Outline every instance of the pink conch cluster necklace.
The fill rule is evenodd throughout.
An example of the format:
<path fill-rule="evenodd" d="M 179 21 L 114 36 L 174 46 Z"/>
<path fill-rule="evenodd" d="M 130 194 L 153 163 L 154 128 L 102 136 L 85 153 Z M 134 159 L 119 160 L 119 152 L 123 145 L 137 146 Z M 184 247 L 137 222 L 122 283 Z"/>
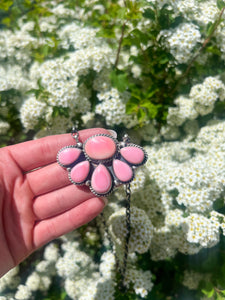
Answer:
<path fill-rule="evenodd" d="M 71 134 L 75 141 L 75 145 L 66 146 L 59 150 L 57 157 L 57 161 L 59 165 L 67 169 L 69 178 L 72 183 L 76 185 L 88 185 L 93 194 L 100 196 L 107 196 L 117 187 L 121 185 L 126 185 L 126 219 L 127 235 L 125 239 L 125 244 L 123 264 L 120 268 L 120 264 L 116 256 L 116 263 L 121 275 L 122 284 L 125 277 L 129 246 L 130 232 L 130 196 L 131 198 L 130 185 L 131 181 L 135 178 L 135 169 L 139 166 L 143 165 L 147 160 L 147 154 L 141 146 L 131 143 L 129 137 L 125 134 L 122 141 L 120 142 L 110 135 L 104 134 L 97 134 L 90 137 L 82 144 L 79 139 L 79 134 L 75 126 L 72 130 Z M 113 247 L 112 241 L 108 233 L 108 237 L 111 245 Z M 102 213 L 103 222 L 106 227 L 106 223 Z"/>

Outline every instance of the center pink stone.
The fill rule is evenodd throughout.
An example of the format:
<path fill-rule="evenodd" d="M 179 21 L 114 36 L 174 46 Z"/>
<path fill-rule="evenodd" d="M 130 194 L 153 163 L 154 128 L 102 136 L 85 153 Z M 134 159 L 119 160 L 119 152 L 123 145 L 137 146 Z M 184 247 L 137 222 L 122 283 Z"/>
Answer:
<path fill-rule="evenodd" d="M 99 160 L 103 160 L 111 158 L 115 153 L 116 151 L 116 145 L 114 141 L 110 137 L 104 136 L 95 136 L 91 138 L 87 140 L 87 141 L 85 144 L 84 149 L 87 155 L 92 159 Z"/>

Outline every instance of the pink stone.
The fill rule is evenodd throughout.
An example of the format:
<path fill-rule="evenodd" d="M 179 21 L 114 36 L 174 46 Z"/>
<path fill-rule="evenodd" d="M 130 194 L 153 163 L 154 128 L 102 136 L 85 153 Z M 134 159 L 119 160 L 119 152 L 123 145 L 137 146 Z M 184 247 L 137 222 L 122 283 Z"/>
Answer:
<path fill-rule="evenodd" d="M 91 181 L 91 185 L 94 191 L 99 194 L 105 194 L 109 192 L 111 188 L 112 185 L 112 181 L 111 176 L 109 172 L 105 166 L 100 164 L 100 165 L 97 166 L 92 175 Z"/>
<path fill-rule="evenodd" d="M 144 161 L 145 155 L 143 150 L 137 147 L 132 146 L 128 146 L 121 149 L 120 152 L 123 157 L 127 161 L 132 164 L 136 165 L 140 164 Z"/>
<path fill-rule="evenodd" d="M 73 147 L 69 147 L 62 149 L 58 154 L 58 161 L 63 165 L 67 166 L 71 164 L 77 160 L 81 152 L 81 150 L 77 148 Z"/>
<path fill-rule="evenodd" d="M 116 151 L 116 145 L 114 141 L 110 137 L 104 136 L 94 136 L 88 140 L 87 141 L 85 144 L 84 148 L 87 155 L 91 158 L 97 160 L 103 160 L 111 158 L 115 153 Z"/>
<path fill-rule="evenodd" d="M 117 159 L 116 158 L 113 162 L 113 170 L 116 177 L 122 182 L 127 182 L 131 180 L 133 176 L 133 172 L 131 168 L 128 164 Z"/>
<path fill-rule="evenodd" d="M 87 161 L 83 161 L 74 166 L 71 170 L 70 175 L 71 180 L 76 183 L 81 183 L 85 181 L 89 173 L 90 169 L 90 163 Z"/>

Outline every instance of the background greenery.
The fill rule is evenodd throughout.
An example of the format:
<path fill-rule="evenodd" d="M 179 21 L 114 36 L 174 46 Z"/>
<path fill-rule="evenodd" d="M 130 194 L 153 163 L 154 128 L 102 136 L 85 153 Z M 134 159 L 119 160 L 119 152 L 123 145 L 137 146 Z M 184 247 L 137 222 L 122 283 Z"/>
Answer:
<path fill-rule="evenodd" d="M 61 47 L 58 31 L 64 24 L 81 23 L 83 27 L 96 29 L 96 38 L 102 38 L 111 48 L 114 55 L 107 79 L 111 87 L 116 89 L 120 94 L 129 93 L 126 102 L 126 114 L 138 121 L 128 130 L 135 136 L 150 124 L 154 127 L 154 139 L 162 142 L 166 141 L 161 131 L 167 124 L 169 108 L 176 107 L 175 99 L 181 95 L 188 95 L 194 85 L 203 82 L 207 76 L 220 76 L 221 81 L 225 82 L 223 54 L 217 43 L 217 33 L 224 19 L 225 2 L 221 0 L 217 0 L 218 13 L 214 21 L 199 27 L 201 38 L 191 51 L 191 58 L 186 63 L 177 63 L 169 48 L 164 45 L 164 36 L 159 34 L 165 30 L 173 30 L 183 23 L 186 16 L 179 12 L 175 14 L 169 3 L 159 6 L 156 1 L 119 1 L 115 0 L 107 1 L 102 0 L 98 1 L 72 0 L 59 1 L 1 0 L 0 5 L 0 32 L 10 32 L 16 35 L 21 26 L 21 19 L 23 24 L 33 22 L 34 26 L 29 32 L 30 36 L 38 40 L 44 39 L 43 44 L 29 43 L 24 46 L 24 52 L 29 51 L 30 60 L 23 63 L 22 69 L 25 73 L 29 71 L 34 62 L 41 64 L 49 60 L 64 57 L 77 50 L 70 46 L 69 50 Z M 225 239 L 221 232 L 220 242 L 215 247 L 203 249 L 198 253 L 193 255 L 187 255 L 179 253 L 174 257 L 159 261 L 152 261 L 149 257 L 149 253 L 137 254 L 137 265 L 143 270 L 151 270 L 154 286 L 145 299 L 225 299 Z M 41 78 L 34 87 L 24 91 L 13 86 L 0 92 L 0 120 L 8 124 L 6 130 L 2 131 L 0 137 L 0 143 L 2 147 L 34 138 L 38 132 L 54 127 L 53 123 L 59 116 L 71 120 L 65 130 L 70 131 L 70 124 L 78 121 L 80 129 L 88 126 L 82 119 L 83 113 L 74 109 L 71 117 L 71 108 L 60 105 L 52 106 L 51 115 L 51 122 L 42 116 L 38 117 L 33 127 L 26 129 L 21 119 L 21 108 L 25 100 L 32 95 L 43 103 L 48 103 L 49 93 Z M 89 98 L 91 111 L 95 116 L 91 124 L 109 127 L 105 116 L 96 114 L 96 108 L 101 102 L 93 85 L 98 72 L 94 69 L 90 69 L 79 77 L 78 86 L 84 85 L 90 92 Z M 59 276 L 54 275 L 49 289 L 44 292 L 38 291 L 33 295 L 34 299 L 69 299 Z M 79 230 L 82 240 L 81 248 L 93 256 L 98 264 L 104 250 L 99 240 L 94 242 L 86 238 L 86 232 L 97 225 L 94 220 L 90 225 Z M 56 15 L 57 21 L 54 30 L 42 31 L 40 25 L 41 21 L 54 15 L 51 9 L 60 4 L 72 11 L 79 10 L 83 12 L 81 17 L 70 15 Z M 198 123 L 203 127 L 211 119 L 224 120 L 225 100 L 215 102 L 213 111 L 198 116 Z M 25 282 L 29 273 L 43 257 L 43 248 L 26 260 L 20 267 L 21 281 Z M 183 285 L 184 270 L 188 270 L 203 274 L 201 281 L 197 289 L 189 289 Z M 115 299 L 143 299 L 130 288 L 123 292 L 116 286 Z M 1 56 L 1 63 L 4 68 L 21 63 L 7 56 Z M 109 126 L 121 133 L 127 124 L 118 122 Z M 224 198 L 214 204 L 220 213 L 224 214 Z M 129 55 L 128 61 L 124 63 L 124 53 L 130 53 L 134 45 L 138 55 Z M 154 144 L 154 140 L 141 138 L 142 146 Z M 134 76 L 132 69 L 134 65 L 139 66 L 141 70 L 139 76 Z M 4 291 L 3 296 L 13 292 L 9 289 Z M 185 135 L 184 128 L 180 126 L 181 134 Z M 205 63 L 200 62 L 202 57 L 206 57 Z M 57 241 L 58 246 L 63 242 Z M 149 26 L 142 25 L 149 22 Z M 97 5 L 102 5 L 100 10 Z M 194 19 L 193 24 L 198 23 Z"/>

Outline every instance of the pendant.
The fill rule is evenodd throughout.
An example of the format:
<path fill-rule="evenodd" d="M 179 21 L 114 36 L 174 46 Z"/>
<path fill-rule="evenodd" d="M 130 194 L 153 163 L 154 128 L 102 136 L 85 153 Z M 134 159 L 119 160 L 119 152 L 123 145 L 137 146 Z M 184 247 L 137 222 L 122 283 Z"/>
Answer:
<path fill-rule="evenodd" d="M 57 153 L 57 163 L 68 170 L 68 176 L 71 182 L 76 185 L 88 185 L 93 193 L 98 196 L 106 196 L 112 192 L 117 187 L 123 184 L 127 184 L 134 180 L 136 167 L 143 165 L 147 160 L 147 154 L 143 148 L 138 145 L 132 143 L 131 144 L 127 135 L 124 136 L 122 142 L 118 142 L 115 138 L 110 135 L 104 134 L 97 134 L 90 137 L 82 144 L 79 140 L 79 135 L 77 130 L 73 129 L 72 135 L 76 141 L 76 145 L 72 145 L 64 147 Z"/>

